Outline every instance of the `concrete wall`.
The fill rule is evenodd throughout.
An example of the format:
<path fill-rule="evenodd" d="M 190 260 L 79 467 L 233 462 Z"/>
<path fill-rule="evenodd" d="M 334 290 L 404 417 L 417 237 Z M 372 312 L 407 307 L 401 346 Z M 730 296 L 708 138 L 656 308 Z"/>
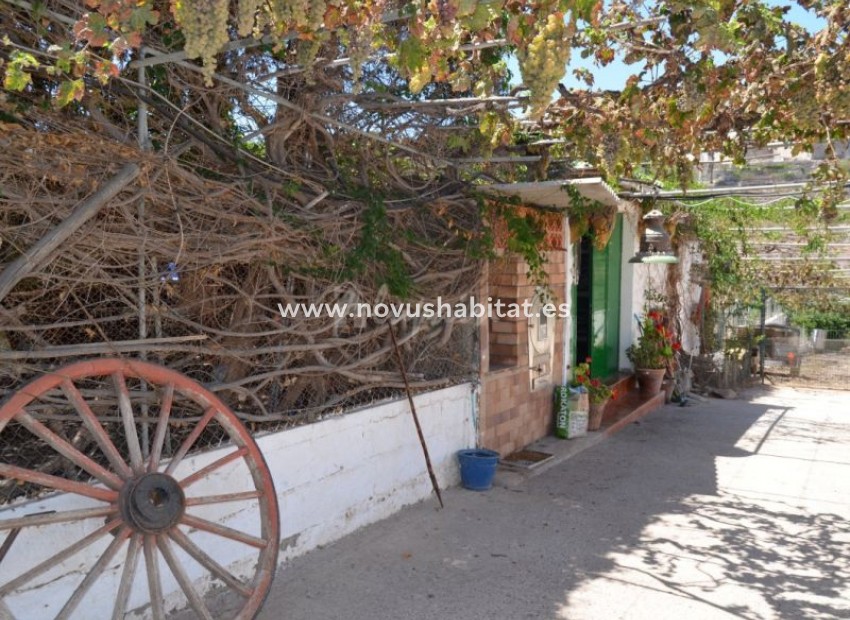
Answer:
<path fill-rule="evenodd" d="M 695 242 L 688 242 L 678 252 L 680 260 L 679 265 L 651 264 L 632 264 L 628 262 L 634 255 L 639 247 L 638 216 L 634 208 L 630 208 L 626 213 L 624 219 L 622 269 L 620 334 L 620 354 L 619 365 L 622 370 L 631 370 L 631 365 L 626 356 L 625 351 L 628 346 L 637 340 L 639 332 L 635 315 L 641 316 L 645 306 L 647 289 L 668 295 L 667 282 L 669 269 L 676 269 L 678 275 L 676 283 L 677 294 L 681 304 L 679 320 L 682 328 L 680 339 L 685 350 L 691 354 L 699 351 L 699 333 L 697 328 L 691 321 L 691 317 L 700 299 L 701 287 L 691 279 L 693 272 L 700 259 L 699 245 Z"/>
<path fill-rule="evenodd" d="M 309 425 L 257 438 L 274 478 L 281 512 L 281 562 L 333 541 L 365 525 L 390 516 L 403 507 L 433 495 L 407 400 L 399 400 Z M 477 393 L 469 383 L 417 396 L 415 402 L 441 488 L 456 485 L 460 480 L 454 452 L 475 445 Z M 32 582 L 28 590 L 4 601 L 18 619 L 54 617 L 85 573 L 112 540 L 109 535 Z M 4 583 L 103 525 L 95 518 L 84 523 L 23 530 L 0 569 L 0 583 Z M 107 618 L 111 615 L 126 549 L 126 544 L 84 599 L 76 617 Z M 259 536 L 260 521 L 256 502 L 193 507 L 192 514 Z M 204 549 L 215 548 L 214 557 L 237 575 L 250 575 L 256 555 L 246 555 L 250 547 L 196 531 L 191 538 Z M 191 487 L 194 496 L 250 490 L 248 469 L 240 460 Z M 22 514 L 89 507 L 101 504 L 83 498 L 61 495 L 17 506 L 11 511 Z M 178 479 L 221 457 L 228 448 L 202 453 L 185 460 L 175 473 Z M 185 604 L 165 563 L 159 563 L 168 608 Z M 142 606 L 147 600 L 144 568 L 138 569 L 129 607 Z M 202 569 L 180 551 L 185 569 L 197 583 L 203 578 Z"/>
<path fill-rule="evenodd" d="M 697 241 L 693 241 L 686 244 L 680 251 L 680 279 L 678 283 L 678 293 L 681 304 L 679 317 L 682 328 L 680 337 L 683 348 L 686 352 L 693 354 L 699 353 L 700 343 L 699 327 L 693 323 L 691 319 L 699 303 L 702 289 L 699 283 L 694 281 L 692 277 L 695 267 L 700 261 L 700 253 Z"/>
<path fill-rule="evenodd" d="M 639 215 L 636 207 L 631 207 L 625 211 L 623 218 L 624 228 L 622 238 L 620 331 L 619 343 L 620 347 L 619 358 L 619 368 L 624 371 L 630 371 L 632 366 L 626 356 L 625 349 L 637 340 L 637 326 L 634 316 L 641 311 L 643 300 L 643 271 L 643 265 L 636 265 L 628 262 L 635 254 L 639 247 L 639 237 L 637 225 Z"/>
<path fill-rule="evenodd" d="M 667 264 L 634 264 L 627 262 L 633 257 L 639 246 L 638 221 L 639 215 L 636 207 L 626 211 L 624 218 L 621 292 L 620 369 L 631 371 L 632 367 L 625 354 L 626 348 L 638 340 L 639 334 L 638 324 L 635 315 L 641 316 L 644 310 L 648 289 L 660 293 L 666 293 Z"/>

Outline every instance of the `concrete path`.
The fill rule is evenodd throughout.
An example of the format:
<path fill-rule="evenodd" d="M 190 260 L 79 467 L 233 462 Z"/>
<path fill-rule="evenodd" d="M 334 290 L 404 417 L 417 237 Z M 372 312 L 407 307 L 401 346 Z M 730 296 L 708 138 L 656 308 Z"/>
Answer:
<path fill-rule="evenodd" d="M 571 459 L 514 488 L 497 488 L 482 494 L 454 488 L 445 494 L 446 508 L 438 511 L 435 500 L 426 502 L 282 567 L 260 618 L 264 620 L 463 620 L 562 619 L 577 620 L 650 619 L 654 620 L 850 618 L 850 393 L 782 390 L 749 393 L 750 401 L 714 401 L 686 408 L 668 406 Z"/>

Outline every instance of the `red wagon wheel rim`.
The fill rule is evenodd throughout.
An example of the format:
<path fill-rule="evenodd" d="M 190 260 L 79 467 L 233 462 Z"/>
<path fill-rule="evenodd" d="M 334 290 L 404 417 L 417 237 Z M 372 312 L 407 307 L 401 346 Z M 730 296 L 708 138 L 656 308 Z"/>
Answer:
<path fill-rule="evenodd" d="M 74 495 L 93 506 L 24 517 L 0 506 L 0 536 L 46 526 L 86 525 L 94 530 L 0 586 L 0 601 L 96 542 L 111 541 L 59 611 L 57 619 L 70 618 L 109 564 L 125 554 L 111 618 L 124 618 L 134 584 L 145 583 L 153 619 L 165 619 L 161 569 L 168 569 L 197 617 L 203 618 L 222 617 L 211 611 L 180 557 L 192 559 L 209 580 L 226 586 L 234 619 L 254 618 L 268 593 L 277 562 L 279 535 L 278 508 L 271 475 L 256 442 L 232 410 L 203 386 L 179 372 L 151 363 L 118 359 L 101 359 L 74 363 L 35 379 L 12 395 L 0 408 L 0 443 L 11 426 L 25 430 L 80 475 L 74 479 L 0 460 L 0 478 L 25 486 L 29 499 L 56 492 Z M 58 402 L 66 417 L 74 419 L 91 445 L 84 452 L 29 409 L 46 402 Z M 189 534 L 193 533 L 220 541 L 222 545 L 243 545 L 257 558 L 250 575 L 235 575 L 213 555 L 217 544 L 200 545 Z M 231 510 L 257 504 L 259 519 L 252 534 L 199 516 L 198 510 L 225 505 Z M 193 495 L 194 489 L 212 486 L 213 477 L 233 467 L 247 468 L 248 490 Z M 78 384 L 92 385 L 93 381 L 112 381 L 113 427 L 124 432 L 109 434 L 99 412 L 106 406 L 97 398 L 87 398 Z M 226 445 L 197 470 L 185 472 L 200 437 L 214 428 Z M 141 393 L 157 412 L 141 419 L 132 402 Z M 177 410 L 184 412 L 195 408 L 200 414 L 193 417 L 177 417 Z M 173 446 L 166 441 L 173 427 L 179 432 Z M 147 579 L 141 580 L 140 566 L 144 567 Z"/>

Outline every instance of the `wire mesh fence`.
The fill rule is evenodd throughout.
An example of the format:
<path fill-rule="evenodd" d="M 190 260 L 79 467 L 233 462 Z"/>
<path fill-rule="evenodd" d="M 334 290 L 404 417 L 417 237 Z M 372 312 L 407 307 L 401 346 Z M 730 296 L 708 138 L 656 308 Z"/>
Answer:
<path fill-rule="evenodd" d="M 382 385 L 341 372 L 295 374 L 270 380 L 259 394 L 265 413 L 249 399 L 240 400 L 237 392 L 223 387 L 211 363 L 199 356 L 194 365 L 184 365 L 180 370 L 220 395 L 253 434 L 262 434 L 313 421 L 404 396 L 405 391 L 394 363 L 383 364 L 386 377 Z M 70 446 L 103 467 L 109 468 L 108 459 L 66 392 L 58 388 L 39 396 L 25 408 L 32 420 L 28 425 L 14 418 L 6 424 L 0 435 L 0 463 L 73 481 L 87 482 L 93 480 L 91 473 L 55 450 L 58 443 Z M 406 371 L 415 393 L 472 380 L 477 373 L 477 328 L 473 321 L 450 325 L 443 321 L 434 323 L 430 339 L 423 330 L 422 337 L 409 339 L 401 350 Z M 110 377 L 91 377 L 75 386 L 115 445 L 122 459 L 129 462 L 126 428 L 122 425 L 118 396 Z M 128 379 L 127 384 L 138 437 L 143 447 L 150 445 L 162 401 L 162 393 L 139 380 Z M 164 460 L 172 456 L 205 413 L 198 404 L 177 394 L 174 399 L 161 455 Z M 17 365 L 1 373 L 0 401 L 14 394 L 25 382 L 61 365 L 87 358 L 72 357 Z M 43 486 L 0 477 L 0 505 L 39 493 Z M 193 451 L 213 449 L 228 441 L 228 434 L 214 422 L 207 424 L 193 443 Z M 148 357 L 167 366 L 169 357 L 152 354 Z M 114 338 L 120 338 L 121 330 L 106 334 Z"/>
<path fill-rule="evenodd" d="M 765 354 L 764 366 L 766 379 L 769 383 L 805 387 L 822 387 L 836 389 L 850 389 L 850 335 L 840 332 L 828 332 L 824 330 L 808 330 L 791 326 L 787 328 L 768 328 L 764 346 Z"/>
<path fill-rule="evenodd" d="M 436 317 L 354 318 L 327 315 L 284 317 L 277 304 L 374 304 L 393 300 L 381 279 L 407 272 L 411 298 L 457 304 L 479 288 L 482 261 L 470 257 L 467 240 L 457 230 L 474 231 L 482 224 L 478 204 L 463 197 L 436 198 L 416 209 L 369 212 L 366 203 L 324 198 L 307 213 L 285 191 L 270 189 L 265 203 L 245 184 L 215 182 L 195 174 L 173 161 L 109 145 L 93 145 L 82 137 L 20 133 L 0 158 L 12 161 L 36 158 L 38 169 L 0 165 L 0 266 L 26 259 L 26 251 L 66 222 L 77 205 L 111 177 L 121 161 L 139 161 L 144 181 L 123 190 L 45 261 L 34 262 L 0 300 L 0 403 L 28 381 L 74 361 L 110 357 L 145 359 L 186 375 L 220 398 L 255 435 L 304 424 L 404 395 L 405 383 L 388 330 L 393 329 L 411 390 L 418 393 L 468 381 L 478 374 L 477 328 L 474 322 Z M 44 438 L 16 420 L 0 424 L 0 463 L 74 480 L 84 480 L 91 473 L 44 448 Z M 67 444 L 99 463 L 94 438 L 60 391 L 33 402 L 31 416 Z M 78 386 L 118 446 L 126 429 L 116 420 L 117 396 L 108 384 Z M 141 384 L 130 386 L 139 435 L 147 434 L 158 396 Z M 0 502 L 29 496 L 30 490 L 7 476 L 0 491 Z M 212 425 L 193 444 L 198 449 L 214 448 L 223 440 Z M 171 442 L 180 442 L 183 419 L 199 415 L 188 411 L 176 415 L 169 427 Z M 410 234 L 393 236 L 393 230 L 404 228 Z M 381 227 L 365 225 L 378 217 Z M 166 442 L 163 456 L 175 447 Z"/>

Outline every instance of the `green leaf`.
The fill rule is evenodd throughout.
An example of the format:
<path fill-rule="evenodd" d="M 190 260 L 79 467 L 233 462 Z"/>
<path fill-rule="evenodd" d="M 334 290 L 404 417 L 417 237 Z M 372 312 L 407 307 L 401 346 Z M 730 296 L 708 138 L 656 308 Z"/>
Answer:
<path fill-rule="evenodd" d="M 428 64 L 424 64 L 415 71 L 412 74 L 409 81 L 409 89 L 414 94 L 418 94 L 426 86 L 430 83 L 432 75 L 431 68 Z"/>
<path fill-rule="evenodd" d="M 33 55 L 16 50 L 12 52 L 4 80 L 4 88 L 13 91 L 22 91 L 32 82 L 31 75 L 25 69 L 39 67 L 39 63 Z"/>
<path fill-rule="evenodd" d="M 61 82 L 57 96 L 57 103 L 63 107 L 71 102 L 75 100 L 79 101 L 84 96 L 85 89 L 82 78 L 74 80 Z"/>
<path fill-rule="evenodd" d="M 574 4 L 574 13 L 580 18 L 588 22 L 592 20 L 594 10 L 598 0 L 576 0 Z"/>
<path fill-rule="evenodd" d="M 129 23 L 132 30 L 140 32 L 144 30 L 147 25 L 156 25 L 159 19 L 159 12 L 151 8 L 150 4 L 146 3 L 133 10 L 129 20 Z"/>
<path fill-rule="evenodd" d="M 414 37 L 409 37 L 399 44 L 397 59 L 400 66 L 409 70 L 414 71 L 424 64 L 426 58 L 425 49 L 420 40 Z"/>

